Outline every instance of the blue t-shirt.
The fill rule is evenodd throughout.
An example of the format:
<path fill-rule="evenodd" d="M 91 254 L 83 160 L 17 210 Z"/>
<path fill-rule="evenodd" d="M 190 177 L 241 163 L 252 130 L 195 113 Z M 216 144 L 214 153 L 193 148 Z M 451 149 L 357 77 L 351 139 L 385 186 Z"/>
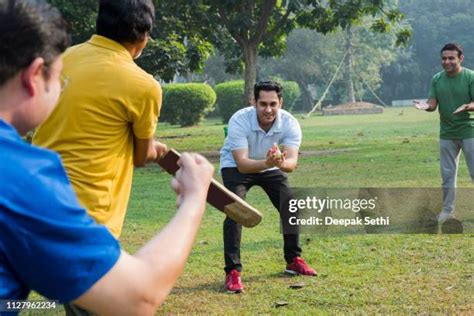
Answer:
<path fill-rule="evenodd" d="M 26 299 L 31 289 L 46 297 L 61 302 L 70 302 L 84 293 L 115 265 L 120 255 L 120 245 L 104 226 L 96 224 L 80 205 L 66 175 L 58 155 L 51 151 L 32 146 L 24 142 L 13 127 L 0 120 L 0 299 L 19 300 Z"/>
<path fill-rule="evenodd" d="M 228 130 L 228 135 L 220 152 L 220 168 L 237 167 L 236 163 L 231 152 L 238 149 L 249 148 L 248 158 L 256 160 L 266 159 L 267 152 L 272 147 L 274 143 L 288 147 L 299 148 L 301 144 L 302 134 L 300 126 L 296 118 L 287 111 L 280 109 L 272 126 L 266 133 L 259 125 L 255 106 L 249 106 L 238 111 L 233 115 L 229 121 Z M 265 171 L 278 168 L 274 167 L 263 171 Z"/>

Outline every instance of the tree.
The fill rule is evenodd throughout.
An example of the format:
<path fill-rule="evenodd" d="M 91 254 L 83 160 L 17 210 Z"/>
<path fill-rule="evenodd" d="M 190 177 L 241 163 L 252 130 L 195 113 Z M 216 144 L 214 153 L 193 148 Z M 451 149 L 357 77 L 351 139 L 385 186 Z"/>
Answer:
<path fill-rule="evenodd" d="M 313 30 L 301 29 L 296 29 L 288 35 L 287 48 L 280 58 L 271 58 L 261 61 L 260 76 L 278 75 L 287 80 L 294 80 L 298 83 L 302 91 L 302 105 L 300 109 L 309 110 L 314 105 L 313 94 L 308 87 L 317 87 L 319 96 L 326 88 L 347 50 L 347 31 L 340 30 L 326 35 L 322 35 Z M 381 85 L 381 68 L 391 63 L 396 57 L 399 50 L 394 48 L 394 35 L 389 33 L 381 34 L 375 33 L 363 26 L 371 23 L 364 23 L 359 26 L 351 26 L 351 36 L 352 60 L 351 72 L 354 79 L 350 81 L 354 92 L 354 101 L 357 94 L 359 99 L 369 96 L 364 88 L 368 84 L 374 91 Z M 340 71 L 331 89 L 333 102 L 350 102 L 351 98 L 348 87 L 347 65 L 346 72 Z M 346 54 L 346 63 L 349 58 Z M 357 83 L 354 88 L 353 82 Z"/>
<path fill-rule="evenodd" d="M 193 12 L 193 5 L 182 1 L 154 1 L 156 10 L 156 24 L 152 35 L 153 39 L 144 51 L 142 57 L 136 62 L 149 72 L 165 81 L 171 81 L 177 73 L 184 74 L 202 69 L 206 60 L 214 49 L 207 36 L 212 36 L 212 26 L 206 23 L 205 11 L 199 10 Z M 98 8 L 98 0 L 90 0 L 72 1 L 66 0 L 47 0 L 53 5 L 59 9 L 68 23 L 71 31 L 73 44 L 77 44 L 85 41 L 95 33 L 95 24 Z"/>
<path fill-rule="evenodd" d="M 439 52 L 442 46 L 449 42 L 458 42 L 464 47 L 465 57 L 464 66 L 470 68 L 474 67 L 474 60 L 472 52 L 474 51 L 474 38 L 471 31 L 471 27 L 474 16 L 474 8 L 472 0 L 455 0 L 449 1 L 449 6 L 445 0 L 400 0 L 399 6 L 401 11 L 404 12 L 413 29 L 413 35 L 406 50 L 402 51 L 397 61 L 385 69 L 383 79 L 385 83 L 382 92 L 382 96 L 387 99 L 406 99 L 427 97 L 430 81 L 433 75 L 441 69 Z"/>
<path fill-rule="evenodd" d="M 334 30 L 340 26 L 345 27 L 359 21 L 363 16 L 370 15 L 377 16 L 372 26 L 375 31 L 387 32 L 391 24 L 395 25 L 403 19 L 403 15 L 396 9 L 387 10 L 386 6 L 387 0 L 330 0 L 326 1 L 314 0 L 204 0 L 195 2 L 203 4 L 199 8 L 207 13 L 208 20 L 211 24 L 216 26 L 217 36 L 212 39 L 214 44 L 226 56 L 229 70 L 236 70 L 237 61 L 242 61 L 245 69 L 245 101 L 252 99 L 252 87 L 256 80 L 257 55 L 266 56 L 277 56 L 284 52 L 286 35 L 297 26 L 310 28 L 325 34 Z M 410 35 L 409 29 L 405 28 L 397 29 L 398 42 L 402 43 L 407 41 Z"/>
<path fill-rule="evenodd" d="M 48 0 L 52 5 L 59 9 L 68 24 L 72 39 L 72 43 L 75 44 L 83 42 L 90 38 L 90 37 L 95 31 L 95 25 L 98 7 L 98 1 L 96 0 L 68 1 L 70 0 Z"/>

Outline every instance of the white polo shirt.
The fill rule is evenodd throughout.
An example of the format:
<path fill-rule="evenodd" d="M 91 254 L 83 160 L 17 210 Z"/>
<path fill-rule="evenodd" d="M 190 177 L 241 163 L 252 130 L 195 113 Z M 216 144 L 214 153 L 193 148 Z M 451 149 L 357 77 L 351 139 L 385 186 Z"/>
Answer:
<path fill-rule="evenodd" d="M 288 147 L 299 148 L 301 143 L 302 135 L 301 129 L 297 119 L 288 112 L 282 109 L 279 110 L 276 118 L 270 130 L 266 132 L 259 126 L 257 118 L 256 107 L 250 106 L 237 111 L 231 118 L 228 125 L 228 135 L 220 152 L 220 168 L 237 167 L 231 151 L 248 147 L 250 159 L 259 160 L 266 159 L 266 155 L 268 151 L 272 147 L 274 143 Z M 274 167 L 263 171 L 273 170 L 278 168 Z"/>

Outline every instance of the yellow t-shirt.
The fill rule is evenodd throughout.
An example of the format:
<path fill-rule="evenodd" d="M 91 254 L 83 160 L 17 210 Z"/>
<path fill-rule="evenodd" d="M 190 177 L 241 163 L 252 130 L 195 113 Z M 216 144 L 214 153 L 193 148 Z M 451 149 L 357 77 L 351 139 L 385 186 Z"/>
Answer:
<path fill-rule="evenodd" d="M 98 223 L 105 224 L 117 239 L 120 235 L 130 195 L 133 172 L 133 136 L 140 139 L 148 139 L 154 136 L 162 98 L 161 87 L 154 78 L 136 65 L 128 51 L 120 44 L 103 36 L 94 35 L 89 41 L 72 47 L 63 54 L 63 73 L 68 79 L 68 85 L 61 95 L 57 106 L 49 117 L 36 131 L 33 138 L 34 144 L 54 150 L 60 154 L 71 182 L 81 203 Z"/>

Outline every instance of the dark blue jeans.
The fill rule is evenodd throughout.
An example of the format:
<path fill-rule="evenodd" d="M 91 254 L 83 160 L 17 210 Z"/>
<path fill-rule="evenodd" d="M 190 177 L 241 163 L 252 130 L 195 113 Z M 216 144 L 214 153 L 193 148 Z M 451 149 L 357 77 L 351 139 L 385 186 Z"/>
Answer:
<path fill-rule="evenodd" d="M 239 172 L 237 168 L 224 168 L 221 170 L 224 186 L 243 199 L 245 199 L 247 193 L 252 186 L 256 185 L 261 187 L 267 194 L 275 208 L 279 211 L 281 223 L 283 224 L 288 223 L 288 219 L 290 215 L 287 207 L 280 208 L 280 200 L 284 200 L 292 198 L 293 194 L 289 185 L 286 173 L 279 170 L 275 170 L 259 173 L 244 174 Z M 240 258 L 240 250 L 242 230 L 242 226 L 226 216 L 223 227 L 224 235 L 224 244 L 225 270 L 228 274 L 233 268 L 242 271 L 242 264 Z M 284 244 L 284 256 L 287 263 L 292 262 L 293 258 L 301 255 L 301 250 L 299 242 L 299 233 L 298 229 L 293 228 L 292 234 L 283 234 Z M 282 203 L 282 205 L 288 205 L 288 203 Z"/>

